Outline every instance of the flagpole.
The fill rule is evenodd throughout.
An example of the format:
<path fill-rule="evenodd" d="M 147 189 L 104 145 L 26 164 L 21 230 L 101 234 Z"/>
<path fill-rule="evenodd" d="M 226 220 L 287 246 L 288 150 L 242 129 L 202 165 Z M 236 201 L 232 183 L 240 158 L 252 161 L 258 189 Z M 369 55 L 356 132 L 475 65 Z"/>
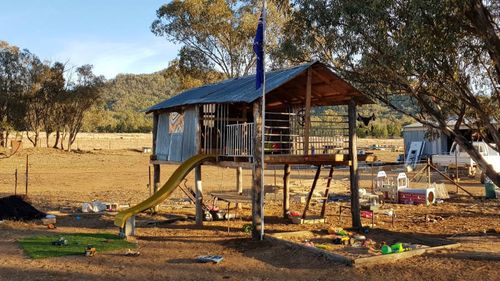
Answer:
<path fill-rule="evenodd" d="M 265 124 L 266 100 L 265 96 L 266 90 L 266 81 L 265 58 L 265 51 L 267 16 L 267 5 L 266 0 L 263 0 L 263 47 L 262 45 L 263 53 L 262 59 L 263 63 L 263 72 L 262 95 L 262 126 L 261 160 L 262 161 L 261 166 L 261 194 L 260 198 L 261 222 L 261 228 L 260 239 L 263 240 L 264 236 L 264 206 L 265 184 L 264 185 L 265 178 L 265 167 L 264 169 L 265 164 L 264 160 L 265 152 Z"/>

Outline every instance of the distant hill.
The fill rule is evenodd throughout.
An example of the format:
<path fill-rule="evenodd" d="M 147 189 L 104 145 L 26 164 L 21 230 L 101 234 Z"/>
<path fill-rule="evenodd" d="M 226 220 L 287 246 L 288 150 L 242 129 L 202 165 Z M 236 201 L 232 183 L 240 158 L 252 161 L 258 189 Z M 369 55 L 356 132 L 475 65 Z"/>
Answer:
<path fill-rule="evenodd" d="M 174 64 L 168 68 L 152 74 L 119 74 L 113 79 L 107 81 L 101 92 L 103 103 L 87 114 L 83 130 L 90 132 L 150 132 L 152 128 L 152 116 L 144 113 L 145 109 L 186 89 L 223 79 L 216 73 L 195 73 L 183 72 Z M 365 127 L 358 121 L 358 137 L 397 137 L 401 135 L 401 130 L 404 125 L 412 123 L 412 119 L 385 106 L 374 104 L 358 107 L 358 113 L 363 116 L 370 116 L 374 113 L 377 119 Z M 411 107 L 412 103 L 407 100 L 403 99 L 397 103 L 407 108 Z"/>
<path fill-rule="evenodd" d="M 143 112 L 148 107 L 157 103 L 174 95 L 179 84 L 175 75 L 168 75 L 167 69 L 153 74 L 120 74 L 107 82 L 101 93 L 103 103 L 87 115 L 84 130 L 88 131 L 107 132 L 150 132 L 152 126 L 151 117 Z"/>

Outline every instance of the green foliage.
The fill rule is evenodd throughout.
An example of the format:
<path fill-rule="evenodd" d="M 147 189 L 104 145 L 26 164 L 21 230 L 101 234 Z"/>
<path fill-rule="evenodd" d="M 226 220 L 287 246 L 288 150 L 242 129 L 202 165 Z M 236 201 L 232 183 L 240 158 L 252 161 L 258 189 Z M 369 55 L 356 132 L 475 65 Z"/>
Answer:
<path fill-rule="evenodd" d="M 167 74 L 167 70 L 151 74 L 119 74 L 113 79 L 106 82 L 100 90 L 102 102 L 99 106 L 95 107 L 86 114 L 84 128 L 85 131 L 107 132 L 150 132 L 152 128 L 152 118 L 144 113 L 145 109 L 177 93 L 177 78 Z"/>
<path fill-rule="evenodd" d="M 152 23 L 151 30 L 156 36 L 163 36 L 173 42 L 183 44 L 188 50 L 196 52 L 198 58 L 202 58 L 221 71 L 225 77 L 238 77 L 250 73 L 255 63 L 255 56 L 252 49 L 258 18 L 260 2 L 253 0 L 184 0 L 174 0 L 158 8 L 157 13 L 158 18 Z M 274 3 L 279 1 L 270 1 L 268 5 L 268 34 L 266 43 L 270 49 L 279 44 L 281 29 L 286 19 L 286 14 L 282 11 L 290 9 L 288 5 L 281 4 L 277 7 Z"/>
<path fill-rule="evenodd" d="M 97 253 L 122 249 L 135 248 L 136 244 L 124 240 L 115 235 L 102 233 L 97 234 L 80 233 L 76 234 L 64 234 L 56 235 L 36 236 L 24 238 L 19 241 L 20 246 L 28 256 L 34 259 L 38 259 L 52 257 L 56 257 L 72 255 L 84 255 L 87 245 L 92 245 L 92 247 L 96 248 Z M 61 236 L 68 241 L 67 245 L 60 246 L 52 245 L 52 242 L 57 241 Z"/>
<path fill-rule="evenodd" d="M 291 19 L 285 28 L 286 35 L 277 59 L 296 62 L 318 58 L 328 63 L 341 75 L 363 92 L 382 102 L 389 107 L 414 118 L 423 124 L 455 139 L 496 183 L 500 184 L 500 175 L 491 168 L 474 148 L 460 129 L 460 125 L 465 125 L 476 131 L 484 140 L 495 144 L 496 150 L 500 149 L 500 133 L 496 124 L 500 123 L 500 50 L 500 39 L 498 35 L 498 17 L 500 6 L 497 1 L 467 0 L 413 0 L 401 1 L 383 0 L 379 1 L 357 0 L 344 1 L 304 0 L 295 0 Z M 455 118 L 457 125 L 451 128 L 447 122 Z M 377 128 L 380 133 L 384 133 L 383 128 Z M 402 98 L 407 102 L 397 103 Z M 394 127 L 387 131 L 394 133 Z"/>

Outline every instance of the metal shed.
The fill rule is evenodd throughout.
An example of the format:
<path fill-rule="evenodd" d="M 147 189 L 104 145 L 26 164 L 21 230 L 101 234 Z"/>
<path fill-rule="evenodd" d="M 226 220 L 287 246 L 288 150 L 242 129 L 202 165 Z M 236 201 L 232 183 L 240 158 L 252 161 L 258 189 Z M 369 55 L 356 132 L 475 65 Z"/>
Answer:
<path fill-rule="evenodd" d="M 429 136 L 428 129 L 422 124 L 417 122 L 403 127 L 403 133 L 405 152 L 406 156 L 412 142 L 425 141 L 424 149 L 421 156 L 427 156 L 435 154 L 443 154 L 448 152 L 450 147 L 451 147 L 452 141 L 448 136 L 439 133 L 431 137 Z"/>

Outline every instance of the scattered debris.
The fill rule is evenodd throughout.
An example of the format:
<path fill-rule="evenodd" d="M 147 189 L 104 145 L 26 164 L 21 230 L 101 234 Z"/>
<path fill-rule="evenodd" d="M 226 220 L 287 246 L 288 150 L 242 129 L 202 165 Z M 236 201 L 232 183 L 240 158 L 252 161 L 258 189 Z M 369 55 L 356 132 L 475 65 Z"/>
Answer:
<path fill-rule="evenodd" d="M 141 253 L 138 251 L 132 251 L 131 249 L 127 249 L 126 254 L 125 252 L 125 256 L 134 257 L 140 256 Z"/>
<path fill-rule="evenodd" d="M 64 246 L 68 245 L 68 241 L 63 237 L 62 236 L 57 240 L 52 242 L 52 245 L 57 246 Z"/>
<path fill-rule="evenodd" d="M 32 220 L 44 218 L 46 215 L 45 213 L 41 212 L 25 201 L 22 197 L 18 196 L 9 196 L 7 197 L 0 198 L 0 220 Z"/>
<path fill-rule="evenodd" d="M 222 256 L 218 255 L 207 255 L 203 256 L 198 256 L 196 259 L 197 262 L 202 263 L 207 263 L 211 262 L 216 264 L 221 262 L 224 258 Z"/>
<path fill-rule="evenodd" d="M 432 186 L 435 190 L 435 195 L 436 199 L 448 199 L 450 198 L 449 194 L 446 187 L 445 187 L 444 183 L 438 183 L 440 184 L 432 183 L 431 188 Z M 443 200 L 439 200 L 441 201 Z M 437 200 L 436 201 L 437 203 Z"/>
<path fill-rule="evenodd" d="M 247 224 L 243 225 L 243 229 L 242 227 L 243 232 L 247 233 L 251 233 L 253 229 L 253 225 L 251 224 Z"/>
<path fill-rule="evenodd" d="M 85 252 L 84 252 L 86 257 L 91 257 L 95 256 L 96 252 L 96 248 L 95 248 L 91 245 L 87 245 L 86 249 L 85 247 Z"/>
<path fill-rule="evenodd" d="M 40 219 L 42 220 L 42 224 L 45 225 L 55 225 L 56 223 L 56 216 L 54 215 L 46 215 L 45 218 Z"/>
<path fill-rule="evenodd" d="M 107 209 L 106 204 L 100 201 L 97 200 L 90 203 L 83 203 L 82 206 L 82 212 L 85 213 L 97 213 L 105 211 Z"/>

